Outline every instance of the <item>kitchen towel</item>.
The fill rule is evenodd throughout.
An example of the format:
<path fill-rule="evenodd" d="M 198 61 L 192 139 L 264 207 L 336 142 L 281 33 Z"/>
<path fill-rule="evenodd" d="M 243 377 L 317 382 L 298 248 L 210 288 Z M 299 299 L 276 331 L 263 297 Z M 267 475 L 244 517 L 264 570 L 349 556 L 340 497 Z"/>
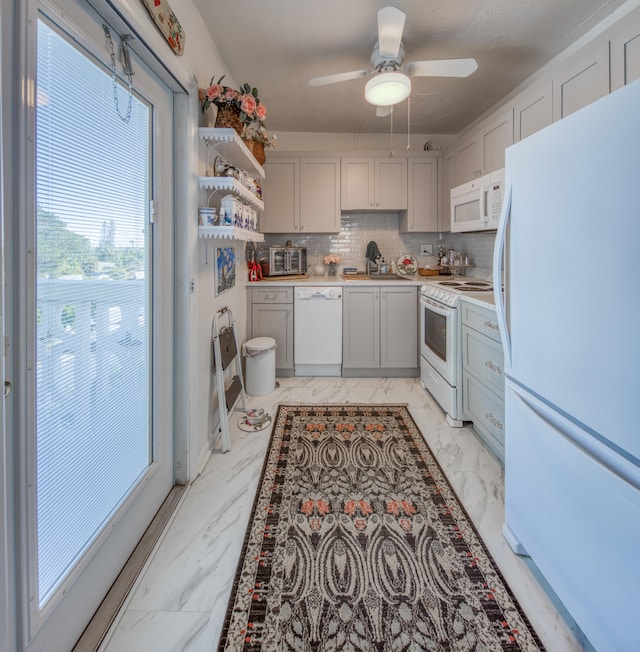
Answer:
<path fill-rule="evenodd" d="M 370 241 L 367 246 L 365 257 L 373 263 L 377 263 L 376 257 L 381 257 L 381 253 L 376 242 L 374 241 Z"/>

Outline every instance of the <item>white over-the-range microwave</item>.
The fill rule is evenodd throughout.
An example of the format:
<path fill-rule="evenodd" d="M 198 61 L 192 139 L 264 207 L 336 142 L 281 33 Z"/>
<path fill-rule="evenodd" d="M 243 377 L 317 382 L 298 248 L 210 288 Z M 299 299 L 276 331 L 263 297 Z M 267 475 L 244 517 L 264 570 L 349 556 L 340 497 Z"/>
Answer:
<path fill-rule="evenodd" d="M 504 168 L 475 179 L 459 186 L 451 190 L 451 232 L 463 232 L 495 230 L 498 226 L 504 193 L 505 177 Z"/>

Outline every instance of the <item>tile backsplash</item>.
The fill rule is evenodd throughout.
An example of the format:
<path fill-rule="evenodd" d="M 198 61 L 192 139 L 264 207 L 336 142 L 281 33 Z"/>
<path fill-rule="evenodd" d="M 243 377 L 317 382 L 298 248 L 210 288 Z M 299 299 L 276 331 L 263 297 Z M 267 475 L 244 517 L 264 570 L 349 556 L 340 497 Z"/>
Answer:
<path fill-rule="evenodd" d="M 433 264 L 436 260 L 439 244 L 443 244 L 446 249 L 453 248 L 469 255 L 471 264 L 477 268 L 489 269 L 492 267 L 495 232 L 459 234 L 443 233 L 405 233 L 401 235 L 398 231 L 399 217 L 398 213 L 354 213 L 341 215 L 341 231 L 337 234 L 266 234 L 265 241 L 270 244 L 283 244 L 290 239 L 294 245 L 307 246 L 310 268 L 328 253 L 339 253 L 342 259 L 340 267 L 355 267 L 360 270 L 364 269 L 367 244 L 372 240 L 376 242 L 383 256 L 387 262 L 395 261 L 402 254 L 411 254 L 417 258 L 419 265 Z M 433 256 L 420 255 L 422 244 L 433 244 Z"/>

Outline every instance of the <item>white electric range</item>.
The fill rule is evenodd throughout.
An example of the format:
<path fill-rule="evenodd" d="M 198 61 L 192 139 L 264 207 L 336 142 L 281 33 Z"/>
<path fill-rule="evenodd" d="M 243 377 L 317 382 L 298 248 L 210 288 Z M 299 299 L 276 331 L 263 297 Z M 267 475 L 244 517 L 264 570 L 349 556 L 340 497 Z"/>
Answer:
<path fill-rule="evenodd" d="M 429 281 L 420 288 L 420 366 L 422 383 L 446 413 L 446 421 L 453 427 L 463 426 L 461 389 L 462 385 L 461 335 L 459 305 L 461 297 L 467 294 L 485 293 L 492 298 L 493 285 L 491 281 L 465 277 L 450 277 L 452 278 Z"/>

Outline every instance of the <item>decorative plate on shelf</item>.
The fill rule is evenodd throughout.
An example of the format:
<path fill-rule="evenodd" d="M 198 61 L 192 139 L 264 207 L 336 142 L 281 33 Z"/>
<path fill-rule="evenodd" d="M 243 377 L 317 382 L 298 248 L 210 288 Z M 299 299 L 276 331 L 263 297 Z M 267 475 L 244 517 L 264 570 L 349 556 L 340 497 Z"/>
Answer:
<path fill-rule="evenodd" d="M 418 264 L 416 259 L 413 255 L 403 254 L 398 258 L 397 263 L 397 270 L 399 274 L 404 275 L 408 275 L 415 274 L 418 268 Z"/>

